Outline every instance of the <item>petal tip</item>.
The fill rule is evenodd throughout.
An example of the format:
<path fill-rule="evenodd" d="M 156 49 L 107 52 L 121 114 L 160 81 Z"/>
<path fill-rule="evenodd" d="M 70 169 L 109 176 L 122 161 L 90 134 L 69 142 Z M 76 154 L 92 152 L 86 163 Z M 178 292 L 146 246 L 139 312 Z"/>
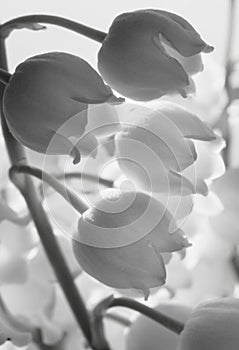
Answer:
<path fill-rule="evenodd" d="M 78 164 L 81 160 L 81 155 L 79 151 L 75 146 L 72 150 L 70 155 L 73 159 L 73 163 L 74 165 Z"/>
<path fill-rule="evenodd" d="M 214 47 L 210 45 L 208 45 L 206 44 L 203 50 L 202 51 L 202 52 L 207 53 L 212 53 L 210 52 L 214 51 Z"/>
<path fill-rule="evenodd" d="M 111 95 L 110 98 L 105 102 L 115 105 L 117 105 L 125 102 L 125 98 L 121 97 L 116 97 L 115 95 Z"/>
<path fill-rule="evenodd" d="M 142 290 L 144 296 L 144 300 L 147 301 L 150 295 L 150 290 L 146 288 Z"/>

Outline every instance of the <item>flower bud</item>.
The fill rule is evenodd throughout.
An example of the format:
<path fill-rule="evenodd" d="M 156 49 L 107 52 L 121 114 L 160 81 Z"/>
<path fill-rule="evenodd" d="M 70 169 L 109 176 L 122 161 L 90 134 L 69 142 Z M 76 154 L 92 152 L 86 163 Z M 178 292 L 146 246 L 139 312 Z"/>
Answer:
<path fill-rule="evenodd" d="M 194 28 L 183 18 L 175 14 L 159 10 L 145 9 L 119 15 L 113 22 L 99 52 L 98 59 L 98 64 L 99 70 L 106 82 L 113 88 L 125 96 L 135 100 L 143 101 L 147 101 L 155 99 L 167 94 L 173 94 L 178 93 L 185 98 L 189 92 L 193 92 L 195 87 L 190 75 L 196 74 L 203 69 L 200 52 L 208 53 L 212 51 L 213 47 L 207 45 L 200 37 Z"/>
<path fill-rule="evenodd" d="M 87 112 L 88 104 L 99 104 L 107 102 L 112 102 L 123 101 L 114 96 L 111 89 L 106 85 L 94 69 L 85 61 L 79 57 L 64 53 L 58 52 L 53 52 L 31 57 L 17 67 L 15 72 L 12 76 L 5 90 L 3 101 L 3 106 L 6 119 L 9 128 L 14 137 L 26 146 L 40 153 L 57 154 L 72 154 L 75 158 L 75 162 L 79 161 L 80 157 L 77 145 L 75 147 L 69 137 L 81 137 L 84 133 L 88 122 L 87 117 Z M 49 148 L 49 144 L 54 136 L 54 140 Z"/>
<path fill-rule="evenodd" d="M 164 261 L 169 256 L 163 254 L 181 250 L 189 245 L 187 240 L 180 229 L 176 228 L 173 233 L 169 233 L 169 227 L 174 219 L 172 216 L 160 202 L 146 194 L 141 192 L 122 192 L 116 189 L 110 189 L 102 192 L 102 198 L 95 202 L 95 206 L 88 209 L 81 217 L 79 221 L 78 230 L 74 237 L 73 243 L 73 247 L 76 258 L 83 269 L 89 274 L 103 283 L 114 288 L 119 288 L 126 289 L 131 288 L 143 291 L 146 300 L 149 294 L 149 289 L 164 284 L 166 276 Z"/>
<path fill-rule="evenodd" d="M 239 302 L 237 299 L 229 298 L 225 298 L 209 302 L 198 306 L 187 321 L 179 339 L 177 350 L 221 350 L 227 349 L 236 350 L 239 348 L 239 336 L 238 332 L 239 322 Z"/>

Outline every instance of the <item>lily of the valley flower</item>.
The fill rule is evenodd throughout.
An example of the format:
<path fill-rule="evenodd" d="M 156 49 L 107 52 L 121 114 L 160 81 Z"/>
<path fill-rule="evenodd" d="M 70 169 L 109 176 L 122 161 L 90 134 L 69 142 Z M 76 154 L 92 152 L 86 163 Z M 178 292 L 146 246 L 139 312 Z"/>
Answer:
<path fill-rule="evenodd" d="M 183 236 L 183 232 L 174 225 L 175 229 L 174 233 L 169 233 L 169 227 L 172 223 L 173 217 L 160 202 L 146 194 L 141 192 L 122 192 L 117 189 L 110 189 L 102 192 L 102 198 L 96 201 L 95 205 L 84 212 L 79 221 L 78 230 L 74 237 L 73 243 L 73 247 L 76 258 L 83 269 L 89 274 L 103 283 L 111 287 L 126 289 L 137 289 L 143 291 L 146 300 L 149 294 L 149 289 L 164 284 L 166 276 L 164 263 L 169 261 L 171 252 L 181 250 L 189 245 L 187 239 Z"/>
<path fill-rule="evenodd" d="M 194 168 L 194 164 L 197 158 L 197 153 L 193 140 L 206 141 L 212 141 L 216 139 L 214 132 L 196 116 L 181 106 L 163 101 L 157 104 L 157 108 L 153 110 L 145 107 L 133 106 L 126 106 L 128 113 L 122 113 L 122 120 L 123 130 L 116 135 L 116 146 L 118 162 L 121 169 L 128 178 L 140 188 L 148 191 L 166 193 L 172 195 L 178 194 L 187 195 L 197 192 L 205 194 L 205 188 L 200 188 L 195 180 L 198 175 Z M 184 173 L 190 165 L 192 170 L 192 177 L 184 176 Z"/>
<path fill-rule="evenodd" d="M 53 52 L 31 57 L 17 67 L 15 72 L 11 77 L 4 94 L 3 105 L 7 123 L 13 135 L 21 142 L 28 147 L 40 153 L 57 154 L 72 154 L 76 163 L 80 160 L 80 153 L 79 149 L 81 145 L 74 145 L 70 137 L 80 138 L 84 133 L 88 122 L 87 111 L 89 104 L 115 103 L 122 102 L 122 99 L 117 99 L 113 94 L 112 90 L 104 83 L 102 79 L 92 67 L 85 61 L 79 57 L 64 53 L 58 52 Z M 49 148 L 49 144 L 54 136 L 54 141 Z M 83 142 L 86 143 L 86 135 Z"/>
<path fill-rule="evenodd" d="M 112 24 L 99 52 L 98 59 L 98 63 L 99 71 L 110 86 L 125 96 L 135 100 L 144 101 L 152 100 L 160 97 L 166 94 L 173 94 L 178 93 L 186 98 L 188 92 L 193 92 L 195 87 L 190 75 L 197 73 L 203 69 L 200 52 L 208 53 L 212 51 L 213 47 L 206 44 L 200 37 L 194 28 L 183 18 L 175 14 L 159 10 L 147 9 L 122 14 L 115 19 Z"/>
<path fill-rule="evenodd" d="M 225 298 L 214 301 L 208 302 L 197 307 L 186 322 L 185 327 L 180 336 L 177 348 L 177 350 L 222 350 L 226 349 L 235 350 L 239 349 L 239 336 L 238 332 L 239 322 L 239 302 L 237 299 L 229 298 Z"/>

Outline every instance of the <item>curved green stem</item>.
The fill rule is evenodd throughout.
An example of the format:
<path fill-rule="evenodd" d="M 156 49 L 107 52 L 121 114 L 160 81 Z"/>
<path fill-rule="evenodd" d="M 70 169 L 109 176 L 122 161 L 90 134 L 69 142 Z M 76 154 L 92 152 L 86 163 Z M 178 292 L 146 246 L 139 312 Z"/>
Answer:
<path fill-rule="evenodd" d="M 65 180 L 65 182 L 69 180 L 75 179 L 79 179 L 86 180 L 90 182 L 96 183 L 103 186 L 107 188 L 114 188 L 114 180 L 107 179 L 93 174 L 88 173 L 76 172 L 68 172 L 64 174 L 55 174 L 54 177 L 58 180 Z M 94 188 L 85 190 L 84 187 L 82 191 L 82 189 L 79 190 L 80 192 L 88 195 L 91 194 L 95 194 L 96 192 Z M 42 183 L 39 187 L 39 190 L 42 197 L 44 196 L 43 190 L 43 186 Z M 46 186 L 46 182 L 44 185 Z"/>
<path fill-rule="evenodd" d="M 12 180 L 15 184 L 15 175 L 18 173 L 22 173 L 31 175 L 45 182 L 50 186 L 58 193 L 69 203 L 81 214 L 82 214 L 89 208 L 87 204 L 78 196 L 68 188 L 66 187 L 61 183 L 54 177 L 38 168 L 29 166 L 24 164 L 25 165 L 21 165 L 17 164 L 13 166 L 12 167 L 9 173 Z"/>
<path fill-rule="evenodd" d="M 22 175 L 21 183 L 18 187 L 24 198 L 27 204 L 33 220 L 37 229 L 40 238 L 49 260 L 55 272 L 57 278 L 61 286 L 71 308 L 77 322 L 81 328 L 89 344 L 91 344 L 92 334 L 91 335 L 90 318 L 82 298 L 72 278 L 71 273 L 60 248 L 48 218 L 42 206 L 31 178 L 26 175 Z M 27 161 L 24 147 L 13 137 L 8 128 L 3 112 L 2 103 L 0 103 L 1 109 L 2 128 L 4 137 L 10 160 L 13 165 L 22 161 L 26 162 Z M 4 40 L 0 39 L 0 67 L 7 70 L 7 61 Z M 0 83 L 0 102 L 2 99 L 5 86 Z"/>
<path fill-rule="evenodd" d="M 93 343 L 99 344 L 99 350 L 108 350 L 108 346 L 107 341 L 104 336 L 104 329 L 103 318 L 106 314 L 107 310 L 113 307 L 125 307 L 133 310 L 138 312 L 151 319 L 175 333 L 179 335 L 184 329 L 184 324 L 162 313 L 136 301 L 132 299 L 126 298 L 115 298 L 111 295 L 97 304 L 93 310 L 92 315 Z M 125 325 L 129 326 L 130 324 Z"/>
<path fill-rule="evenodd" d="M 115 313 L 108 313 L 105 315 L 105 319 L 106 318 L 115 322 L 124 327 L 130 327 L 132 324 L 132 322 L 128 319 L 127 318 Z"/>
<path fill-rule="evenodd" d="M 117 307 L 125 307 L 137 311 L 155 321 L 163 326 L 177 334 L 180 334 L 184 328 L 184 324 L 158 311 L 151 308 L 132 299 L 124 298 L 113 298 L 111 302 L 108 306 L 108 308 Z"/>
<path fill-rule="evenodd" d="M 56 178 L 61 179 L 72 179 L 76 178 L 83 179 L 98 183 L 103 186 L 111 188 L 114 187 L 114 180 L 107 179 L 93 174 L 78 172 L 68 172 Z"/>
<path fill-rule="evenodd" d="M 37 23 L 42 23 L 56 25 L 70 30 L 87 37 L 93 40 L 102 43 L 105 38 L 107 34 L 104 32 L 100 31 L 79 23 L 62 17 L 50 15 L 37 14 L 35 15 L 29 15 L 15 18 L 7 22 L 0 26 L 0 36 L 7 37 L 11 31 L 15 29 L 27 27 L 32 28 L 28 24 Z"/>

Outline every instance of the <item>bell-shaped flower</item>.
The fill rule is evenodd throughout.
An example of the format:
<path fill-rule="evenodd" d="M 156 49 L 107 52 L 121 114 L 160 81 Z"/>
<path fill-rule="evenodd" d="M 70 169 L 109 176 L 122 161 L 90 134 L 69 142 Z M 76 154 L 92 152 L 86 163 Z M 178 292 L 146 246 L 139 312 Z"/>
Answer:
<path fill-rule="evenodd" d="M 89 274 L 103 283 L 113 288 L 126 289 L 135 289 L 143 291 L 145 298 L 149 296 L 149 289 L 161 285 L 165 283 L 166 275 L 164 261 L 168 262 L 171 254 L 166 254 L 172 252 L 181 250 L 189 245 L 187 239 L 183 236 L 183 232 L 174 225 L 175 231 L 169 233 L 169 227 L 173 221 L 173 217 L 161 203 L 152 197 L 142 192 L 124 192 L 117 189 L 109 189 L 101 192 L 102 197 L 97 200 L 95 204 L 83 213 L 79 221 L 78 228 L 78 232 L 74 235 L 73 244 L 74 253 L 81 267 Z"/>
<path fill-rule="evenodd" d="M 80 159 L 80 149 L 81 145 L 73 142 L 70 137 L 80 138 L 84 134 L 88 121 L 87 110 L 89 104 L 119 103 L 123 101 L 114 96 L 112 91 L 103 81 L 97 72 L 85 61 L 79 57 L 69 54 L 58 52 L 53 52 L 35 56 L 28 59 L 17 67 L 15 72 L 11 77 L 9 82 L 5 89 L 3 100 L 3 107 L 7 123 L 12 134 L 22 143 L 26 146 L 40 153 L 57 154 L 71 154 L 77 163 Z M 87 134 L 84 139 L 84 143 L 86 143 Z M 49 143 L 54 137 L 54 142 Z"/>
<path fill-rule="evenodd" d="M 137 187 L 148 191 L 165 193 L 172 195 L 188 195 L 197 192 L 205 194 L 205 189 L 198 186 L 194 178 L 197 178 L 197 171 L 192 172 L 192 177 L 188 179 L 183 173 L 190 166 L 194 171 L 194 164 L 197 158 L 197 153 L 193 140 L 206 141 L 205 143 L 216 139 L 214 132 L 196 116 L 180 106 L 169 102 L 162 101 L 157 104 L 157 108 L 153 110 L 145 107 L 133 106 L 123 106 L 121 115 L 122 123 L 122 131 L 116 134 L 116 154 L 120 168 L 123 172 Z"/>
<path fill-rule="evenodd" d="M 177 344 L 179 339 L 178 335 L 169 330 L 158 323 L 142 315 L 140 315 L 132 324 L 127 331 L 125 343 L 126 350 L 143 350 L 147 349 L 154 350 L 176 350 Z M 156 306 L 156 310 L 163 313 L 168 316 L 175 318 L 176 320 L 184 323 L 187 320 L 191 313 L 191 308 L 174 302 L 170 302 L 162 302 Z"/>
<path fill-rule="evenodd" d="M 238 332 L 239 322 L 239 302 L 237 299 L 229 298 L 224 298 L 222 299 L 214 300 L 198 306 L 192 313 L 188 319 L 182 332 L 180 335 L 178 343 L 177 350 L 222 350 L 228 349 L 233 350 L 237 350 L 239 347 L 239 336 Z"/>
<path fill-rule="evenodd" d="M 144 9 L 119 15 L 113 22 L 98 54 L 98 67 L 100 72 L 105 80 L 111 87 L 125 96 L 132 99 L 142 101 L 147 101 L 155 99 L 167 94 L 173 94 L 178 93 L 185 98 L 189 92 L 193 92 L 195 87 L 193 82 L 191 76 L 202 70 L 203 68 L 200 52 L 208 53 L 212 51 L 213 47 L 206 44 L 201 38 L 194 28 L 184 19 L 176 14 L 160 10 L 148 9 Z"/>

